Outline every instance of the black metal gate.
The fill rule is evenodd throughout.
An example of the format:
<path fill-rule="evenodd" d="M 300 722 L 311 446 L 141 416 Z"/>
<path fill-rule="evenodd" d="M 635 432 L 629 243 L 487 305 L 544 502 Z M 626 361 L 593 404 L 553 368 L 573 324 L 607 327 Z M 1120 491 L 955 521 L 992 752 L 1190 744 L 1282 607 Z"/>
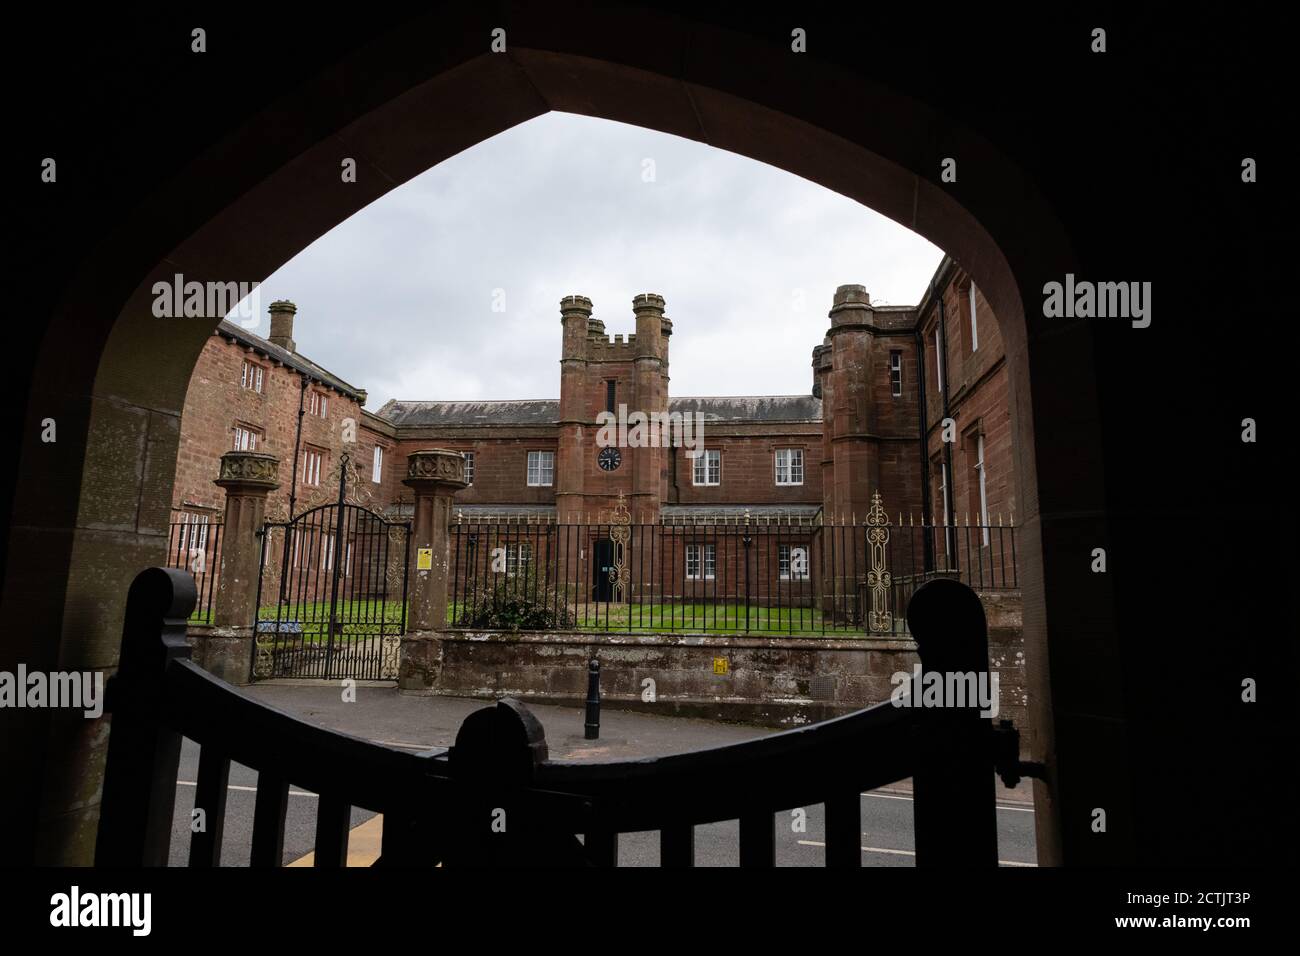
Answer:
<path fill-rule="evenodd" d="M 338 498 L 334 502 L 313 507 L 285 522 L 268 522 L 263 526 L 253 670 L 254 679 L 287 678 L 394 680 L 398 675 L 400 641 L 406 622 L 410 522 L 390 522 L 377 512 L 347 501 L 348 455 L 340 460 Z"/>

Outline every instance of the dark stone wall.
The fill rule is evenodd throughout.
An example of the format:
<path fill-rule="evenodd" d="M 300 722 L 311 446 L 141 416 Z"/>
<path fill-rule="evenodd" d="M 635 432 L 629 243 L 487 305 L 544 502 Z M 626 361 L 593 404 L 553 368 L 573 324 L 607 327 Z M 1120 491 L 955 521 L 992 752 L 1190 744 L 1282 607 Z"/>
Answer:
<path fill-rule="evenodd" d="M 918 660 L 913 640 L 872 637 L 818 638 L 716 636 L 695 634 L 613 634 L 602 632 L 507 633 L 462 630 L 446 632 L 441 638 L 441 676 L 437 694 L 489 698 L 509 696 L 577 706 L 585 700 L 588 662 L 594 656 L 601 664 L 602 705 L 659 713 L 787 727 L 826 719 L 890 699 L 893 673 L 910 672 Z M 999 679 L 1000 718 L 1011 719 L 1025 735 L 1028 699 L 1018 593 L 982 594 L 989 622 L 990 664 Z M 646 700 L 647 680 L 653 680 L 654 700 Z M 725 662 L 724 673 L 714 672 L 718 660 Z"/>

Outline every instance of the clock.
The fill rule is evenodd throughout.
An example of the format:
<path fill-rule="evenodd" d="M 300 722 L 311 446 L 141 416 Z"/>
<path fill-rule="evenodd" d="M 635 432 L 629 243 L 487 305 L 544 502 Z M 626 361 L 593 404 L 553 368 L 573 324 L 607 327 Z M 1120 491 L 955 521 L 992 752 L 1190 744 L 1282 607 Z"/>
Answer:
<path fill-rule="evenodd" d="M 605 447 L 598 454 L 597 459 L 599 467 L 604 471 L 611 472 L 620 467 L 622 458 L 621 453 L 617 448 L 611 447 Z"/>

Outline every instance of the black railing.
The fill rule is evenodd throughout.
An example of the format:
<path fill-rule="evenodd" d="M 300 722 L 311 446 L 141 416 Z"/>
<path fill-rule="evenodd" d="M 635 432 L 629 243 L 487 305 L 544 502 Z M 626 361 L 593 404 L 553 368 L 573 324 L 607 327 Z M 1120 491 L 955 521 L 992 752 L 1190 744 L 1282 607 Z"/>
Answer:
<path fill-rule="evenodd" d="M 998 526 L 939 526 L 755 520 L 680 524 L 580 524 L 457 522 L 450 527 L 449 623 L 451 627 L 648 632 L 692 632 L 808 635 L 907 633 L 906 611 L 913 592 L 928 580 L 949 577 L 978 591 L 1018 589 L 1015 528 Z"/>
<path fill-rule="evenodd" d="M 261 531 L 261 565 L 256 596 L 256 634 L 253 679 L 289 677 L 332 679 L 390 680 L 398 678 L 400 637 L 406 630 L 410 523 L 387 521 L 382 515 L 347 500 L 348 455 L 340 460 L 338 497 L 334 502 L 313 507 L 286 522 L 266 522 Z"/>
<path fill-rule="evenodd" d="M 890 536 L 887 548 L 892 607 L 896 609 L 895 622 L 905 623 L 906 610 L 913 594 L 925 581 L 946 578 L 959 581 L 977 592 L 1006 591 L 1019 590 L 1017 563 L 1017 528 L 1000 525 L 934 525 L 910 524 L 889 527 Z"/>
<path fill-rule="evenodd" d="M 380 866 L 616 866 L 619 833 L 658 830 L 662 866 L 693 866 L 695 826 L 738 819 L 741 866 L 774 866 L 776 814 L 821 803 L 826 809 L 826 865 L 861 866 L 861 793 L 912 777 L 917 866 L 997 866 L 994 768 L 1010 786 L 1021 771 L 1014 728 L 992 728 L 972 699 L 949 707 L 896 706 L 887 702 L 832 720 L 717 749 L 607 763 L 551 761 L 541 725 L 522 703 L 508 699 L 475 712 L 461 724 L 454 747 L 413 754 L 306 723 L 249 697 L 192 663 L 184 627 L 196 601 L 192 577 L 178 570 L 153 568 L 138 574 L 128 596 L 120 664 L 108 687 L 107 708 L 112 715 L 95 860 L 98 866 L 168 865 L 181 739 L 187 736 L 201 747 L 194 807 L 205 811 L 207 826 L 190 836 L 190 866 L 219 866 L 223 841 L 228 775 L 232 760 L 258 772 L 249 857 L 253 866 L 282 866 L 289 786 L 318 794 L 314 866 L 345 866 L 352 806 L 383 814 Z M 977 596 L 957 582 L 940 579 L 919 590 L 909 611 L 924 671 L 988 677 L 986 622 Z"/>
<path fill-rule="evenodd" d="M 190 516 L 189 520 L 171 523 L 169 533 L 167 567 L 187 570 L 193 575 L 197 594 L 196 608 L 190 619 L 192 623 L 211 624 L 220 566 L 222 523 L 210 520 L 205 516 Z"/>

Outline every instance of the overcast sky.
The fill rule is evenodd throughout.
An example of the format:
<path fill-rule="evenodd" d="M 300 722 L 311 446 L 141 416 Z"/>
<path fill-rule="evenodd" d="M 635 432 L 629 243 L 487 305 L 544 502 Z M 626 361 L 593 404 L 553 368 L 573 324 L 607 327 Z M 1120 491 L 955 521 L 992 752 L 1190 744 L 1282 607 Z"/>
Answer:
<path fill-rule="evenodd" d="M 877 303 L 916 304 L 942 256 L 938 247 L 867 208 L 784 171 L 688 140 L 608 121 L 551 112 L 474 146 L 392 191 L 319 239 L 266 280 L 260 288 L 262 307 L 282 297 L 298 305 L 294 336 L 300 352 L 368 393 L 372 411 L 391 398 L 434 400 L 559 398 L 560 298 L 571 293 L 589 296 L 608 334 L 634 332 L 631 298 L 642 291 L 662 294 L 675 329 L 669 345 L 672 396 L 806 394 L 811 388 L 810 350 L 823 338 L 835 286 L 862 283 Z M 504 291 L 504 312 L 493 311 L 495 289 Z M 653 160 L 653 182 L 644 181 L 647 160 Z M 265 314 L 254 331 L 268 334 Z"/>

